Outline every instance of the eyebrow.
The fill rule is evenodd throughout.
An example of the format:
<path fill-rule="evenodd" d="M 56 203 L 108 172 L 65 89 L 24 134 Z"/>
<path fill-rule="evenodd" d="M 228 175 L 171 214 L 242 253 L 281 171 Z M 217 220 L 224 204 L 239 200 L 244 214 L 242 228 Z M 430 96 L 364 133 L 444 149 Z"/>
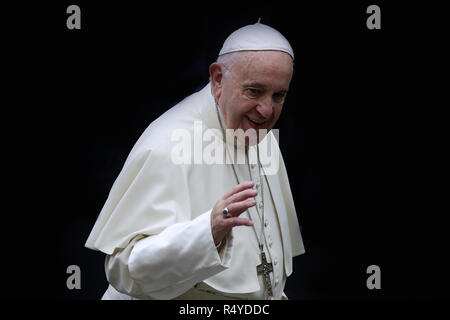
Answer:
<path fill-rule="evenodd" d="M 244 83 L 243 86 L 246 87 L 252 87 L 262 89 L 266 89 L 266 86 L 260 83 L 256 82 L 253 82 L 249 83 Z M 287 94 L 288 90 L 286 89 L 282 89 L 278 91 L 275 93 Z"/>
<path fill-rule="evenodd" d="M 266 87 L 266 86 L 260 83 L 256 82 L 252 82 L 250 83 L 244 83 L 243 86 L 246 87 L 252 87 L 256 88 L 265 89 Z"/>

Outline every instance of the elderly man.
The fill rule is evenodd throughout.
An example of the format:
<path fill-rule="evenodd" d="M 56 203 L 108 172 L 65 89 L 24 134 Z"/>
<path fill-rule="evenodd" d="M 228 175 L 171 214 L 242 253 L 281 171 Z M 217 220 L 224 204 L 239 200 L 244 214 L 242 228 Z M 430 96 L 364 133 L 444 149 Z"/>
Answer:
<path fill-rule="evenodd" d="M 304 249 L 286 170 L 274 134 L 270 132 L 280 115 L 293 73 L 294 52 L 287 40 L 276 30 L 259 22 L 234 31 L 226 40 L 215 63 L 210 66 L 210 83 L 166 112 L 149 126 L 134 146 L 110 192 L 109 196 L 87 241 L 86 247 L 106 253 L 105 269 L 110 285 L 102 299 L 286 299 L 283 291 L 286 279 L 292 272 L 292 257 L 303 253 Z M 214 155 L 224 155 L 226 161 L 205 161 L 206 150 L 196 141 L 195 136 L 215 141 Z M 277 163 L 270 170 L 263 166 L 261 146 L 271 144 L 270 163 Z M 195 140 L 179 144 L 180 132 L 191 135 Z M 235 157 L 243 156 L 246 161 L 236 161 Z M 246 132 L 243 136 L 235 132 Z"/>

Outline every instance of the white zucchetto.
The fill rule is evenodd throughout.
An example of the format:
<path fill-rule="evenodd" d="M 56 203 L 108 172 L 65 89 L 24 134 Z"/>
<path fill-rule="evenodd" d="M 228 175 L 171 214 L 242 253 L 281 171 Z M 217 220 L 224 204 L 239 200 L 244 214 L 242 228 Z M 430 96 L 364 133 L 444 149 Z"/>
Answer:
<path fill-rule="evenodd" d="M 222 48 L 219 53 L 219 56 L 228 53 L 239 51 L 250 51 L 271 50 L 282 51 L 288 53 L 294 61 L 294 55 L 293 50 L 288 41 L 280 32 L 271 27 L 261 23 L 259 21 L 254 24 L 245 26 L 233 32 L 225 41 Z"/>

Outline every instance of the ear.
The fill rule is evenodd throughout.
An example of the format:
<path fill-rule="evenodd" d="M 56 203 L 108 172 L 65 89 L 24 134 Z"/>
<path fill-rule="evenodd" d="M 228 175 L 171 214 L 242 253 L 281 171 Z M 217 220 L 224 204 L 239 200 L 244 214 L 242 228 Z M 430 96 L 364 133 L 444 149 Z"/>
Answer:
<path fill-rule="evenodd" d="M 219 63 L 215 62 L 210 65 L 209 70 L 211 82 L 212 92 L 216 99 L 219 99 L 220 96 L 222 91 L 223 83 L 222 84 L 223 78 L 223 72 L 222 67 Z"/>

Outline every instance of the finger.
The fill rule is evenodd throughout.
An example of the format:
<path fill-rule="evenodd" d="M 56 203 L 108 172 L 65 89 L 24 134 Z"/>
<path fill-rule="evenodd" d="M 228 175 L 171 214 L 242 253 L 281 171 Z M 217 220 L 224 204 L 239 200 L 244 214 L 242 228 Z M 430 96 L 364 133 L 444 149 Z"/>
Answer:
<path fill-rule="evenodd" d="M 231 216 L 236 217 L 243 213 L 245 211 L 249 208 L 254 206 L 256 205 L 256 201 L 252 199 L 246 199 L 246 200 L 238 202 L 233 203 L 231 204 L 227 207 L 231 215 Z"/>
<path fill-rule="evenodd" d="M 255 197 L 258 193 L 256 190 L 252 189 L 246 189 L 244 190 L 239 192 L 232 195 L 228 198 L 224 200 L 224 204 L 227 208 L 230 204 L 237 202 L 245 200 L 249 198 L 251 198 Z"/>
<path fill-rule="evenodd" d="M 238 226 L 249 226 L 249 227 L 253 226 L 253 222 L 250 220 L 245 218 L 231 217 L 233 218 L 226 219 L 224 222 L 226 227 L 231 228 Z"/>
<path fill-rule="evenodd" d="M 233 187 L 230 191 L 228 191 L 222 198 L 222 200 L 224 200 L 228 198 L 234 194 L 246 189 L 251 188 L 252 188 L 254 184 L 253 181 L 247 181 Z"/>

